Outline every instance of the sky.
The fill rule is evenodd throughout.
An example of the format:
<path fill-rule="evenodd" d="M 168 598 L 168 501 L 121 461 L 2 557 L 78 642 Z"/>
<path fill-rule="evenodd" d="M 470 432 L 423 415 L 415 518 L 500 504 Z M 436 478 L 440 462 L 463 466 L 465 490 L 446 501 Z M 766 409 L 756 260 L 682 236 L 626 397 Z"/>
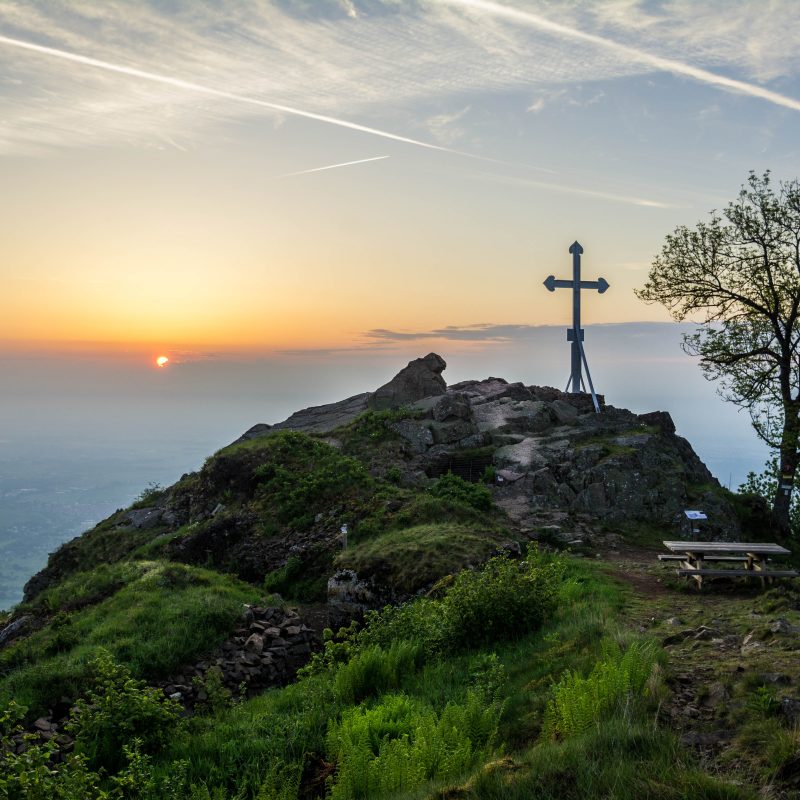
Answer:
<path fill-rule="evenodd" d="M 548 293 L 541 284 L 547 276 L 570 277 L 569 245 L 576 239 L 584 246 L 584 278 L 606 277 L 612 289 L 583 298 L 586 324 L 667 320 L 664 309 L 644 305 L 634 297 L 666 235 L 679 224 L 694 224 L 733 198 L 751 169 L 796 178 L 800 130 L 800 17 L 792 0 L 692 2 L 505 0 L 261 0 L 244 4 L 230 0 L 103 0 L 0 0 L 0 155 L 4 175 L 0 219 L 0 350 L 12 355 L 100 353 L 150 366 L 157 354 L 169 355 L 173 367 L 237 353 L 299 358 L 310 353 L 392 352 L 404 348 L 460 350 L 519 340 L 529 326 L 568 323 L 569 292 Z"/>

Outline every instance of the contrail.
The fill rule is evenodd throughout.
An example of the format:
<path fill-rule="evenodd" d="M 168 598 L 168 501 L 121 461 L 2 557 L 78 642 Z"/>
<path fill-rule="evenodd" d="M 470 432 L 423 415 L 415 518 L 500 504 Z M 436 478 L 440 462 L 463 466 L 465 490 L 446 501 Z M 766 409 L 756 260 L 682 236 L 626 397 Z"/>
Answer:
<path fill-rule="evenodd" d="M 67 51 L 0 35 L 0 44 L 18 48 L 99 69 L 166 85 L 202 94 L 260 107 L 326 123 L 395 141 L 437 151 L 460 155 L 469 155 L 452 149 L 362 125 L 345 120 L 225 91 L 181 79 L 136 68 L 120 65 Z M 470 156 L 487 160 L 479 156 Z"/>
<path fill-rule="evenodd" d="M 490 0 L 436 0 L 443 4 L 476 10 L 490 15 L 515 21 L 521 24 L 560 36 L 597 45 L 634 61 L 671 73 L 685 76 L 703 83 L 728 89 L 773 103 L 800 112 L 800 100 L 769 90 L 757 85 L 733 79 L 672 59 L 661 57 L 637 48 L 628 46 L 598 35 L 588 33 L 553 21 L 533 13 L 504 5 Z"/>
<path fill-rule="evenodd" d="M 389 158 L 386 154 L 382 156 L 373 157 L 330 165 L 303 170 L 278 176 L 278 178 L 285 178 L 302 175 L 344 167 L 372 162 Z"/>
<path fill-rule="evenodd" d="M 676 208 L 674 205 L 651 199 L 633 196 L 623 195 L 566 185 L 515 177 L 503 176 L 487 173 L 475 173 L 478 177 L 509 185 L 515 186 L 541 188 L 561 193 L 586 196 L 643 207 L 654 208 Z"/>

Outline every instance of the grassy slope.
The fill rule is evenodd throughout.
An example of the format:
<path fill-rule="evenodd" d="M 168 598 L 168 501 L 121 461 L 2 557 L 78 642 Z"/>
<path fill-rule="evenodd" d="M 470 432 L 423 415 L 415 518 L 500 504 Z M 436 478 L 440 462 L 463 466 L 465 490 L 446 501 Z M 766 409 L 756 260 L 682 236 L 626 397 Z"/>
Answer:
<path fill-rule="evenodd" d="M 44 713 L 64 696 L 76 698 L 84 688 L 88 662 L 101 647 L 109 650 L 116 659 L 130 667 L 134 675 L 149 679 L 162 678 L 221 643 L 233 627 L 241 612 L 242 603 L 255 601 L 259 593 L 248 585 L 211 571 L 162 562 L 136 562 L 98 568 L 94 573 L 76 575 L 38 599 L 39 605 L 57 608 L 68 600 L 87 600 L 110 591 L 110 596 L 78 611 L 59 611 L 43 629 L 0 651 L 0 706 L 12 698 L 28 708 L 32 716 Z"/>
<path fill-rule="evenodd" d="M 612 714 L 586 733 L 558 742 L 541 733 L 553 680 L 567 669 L 587 674 L 606 651 L 610 641 L 632 642 L 637 638 L 624 628 L 623 612 L 630 594 L 593 564 L 571 561 L 559 595 L 557 612 L 544 628 L 516 643 L 426 662 L 420 669 L 407 671 L 397 688 L 410 697 L 440 709 L 449 701 L 460 701 L 495 652 L 507 678 L 501 693 L 505 699 L 498 737 L 508 757 L 498 760 L 493 756 L 462 780 L 430 783 L 395 796 L 406 798 L 462 797 L 479 798 L 668 798 L 689 797 L 750 798 L 750 791 L 726 785 L 698 771 L 689 754 L 680 749 L 674 736 L 655 725 L 655 709 L 647 701 Z M 337 694 L 335 681 L 322 673 L 241 704 L 220 717 L 194 720 L 191 730 L 170 752 L 163 768 L 173 759 L 187 759 L 192 782 L 243 792 L 243 797 L 294 797 L 294 781 L 311 754 L 327 757 L 325 735 L 329 725 L 350 707 Z M 691 788 L 704 787 L 698 794 L 688 793 Z M 382 695 L 368 702 L 378 705 Z"/>

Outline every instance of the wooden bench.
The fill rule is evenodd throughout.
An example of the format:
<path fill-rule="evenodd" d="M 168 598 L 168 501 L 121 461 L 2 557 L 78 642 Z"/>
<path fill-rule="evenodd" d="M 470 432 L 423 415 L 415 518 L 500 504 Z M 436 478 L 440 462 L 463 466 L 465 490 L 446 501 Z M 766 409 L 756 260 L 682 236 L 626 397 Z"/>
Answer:
<path fill-rule="evenodd" d="M 705 561 L 726 562 L 739 562 L 744 563 L 748 561 L 748 556 L 713 556 L 705 555 Z M 681 562 L 687 559 L 685 555 L 671 554 L 658 554 L 658 561 L 677 561 Z"/>
<path fill-rule="evenodd" d="M 775 570 L 766 568 L 770 557 L 790 555 L 790 551 L 774 543 L 749 543 L 682 541 L 664 541 L 664 545 L 673 552 L 669 554 L 658 554 L 659 561 L 680 561 L 683 567 L 675 571 L 678 575 L 696 581 L 697 588 L 701 590 L 704 577 L 734 577 L 759 578 L 763 585 L 775 578 L 794 578 L 800 576 L 796 570 Z M 745 566 L 740 569 L 710 568 L 705 566 L 706 562 L 717 562 L 740 563 Z"/>

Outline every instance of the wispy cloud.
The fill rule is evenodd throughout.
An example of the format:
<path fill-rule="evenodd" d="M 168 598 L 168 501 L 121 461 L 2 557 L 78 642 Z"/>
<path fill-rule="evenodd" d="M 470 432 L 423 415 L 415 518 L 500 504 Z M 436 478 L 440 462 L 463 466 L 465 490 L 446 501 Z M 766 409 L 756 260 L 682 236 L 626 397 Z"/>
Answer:
<path fill-rule="evenodd" d="M 749 82 L 739 80 L 671 58 L 661 56 L 656 53 L 618 42 L 612 39 L 557 22 L 539 14 L 488 0 L 438 0 L 446 4 L 509 20 L 560 37 L 600 47 L 627 61 L 690 78 L 706 84 L 758 98 L 800 112 L 800 100 Z"/>
<path fill-rule="evenodd" d="M 303 175 L 350 166 L 358 165 L 390 158 L 386 155 L 339 163 L 330 165 L 303 170 L 285 174 L 277 177 L 281 178 L 285 178 Z"/>
<path fill-rule="evenodd" d="M 529 337 L 543 327 L 523 324 L 497 324 L 483 323 L 463 326 L 447 326 L 442 328 L 425 331 L 400 331 L 380 328 L 367 331 L 364 335 L 368 340 L 390 342 L 416 341 L 434 339 L 448 341 L 505 342 Z"/>
<path fill-rule="evenodd" d="M 110 72 L 148 81 L 164 84 L 171 87 L 283 113 L 333 125 L 403 143 L 434 150 L 449 152 L 454 152 L 447 148 L 379 129 L 352 122 L 347 120 L 235 93 L 186 80 L 137 68 L 114 63 L 51 47 L 47 47 L 33 43 L 0 35 L 0 45 L 4 45 Z"/>
<path fill-rule="evenodd" d="M 655 4 L 627 0 L 563 3 L 529 0 L 524 7 L 476 0 L 337 0 L 198 3 L 184 0 L 163 4 L 154 0 L 53 3 L 48 0 L 0 1 L 0 33 L 11 39 L 204 86 L 207 94 L 120 71 L 89 70 L 78 60 L 57 62 L 47 52 L 0 47 L 0 97 L 4 106 L 0 127 L 0 153 L 120 141 L 139 145 L 192 147 L 216 122 L 269 112 L 277 115 L 309 110 L 321 117 L 370 120 L 365 126 L 411 140 L 423 138 L 429 121 L 463 107 L 465 93 L 491 94 L 518 90 L 537 98 L 536 89 L 558 91 L 565 86 L 613 79 L 661 70 L 796 110 L 800 102 L 755 82 L 796 76 L 800 70 L 800 19 L 793 0 L 771 0 L 766 12 L 762 3 L 700 3 L 684 0 Z"/>
<path fill-rule="evenodd" d="M 642 207 L 664 209 L 677 207 L 675 205 L 659 200 L 630 195 L 626 195 L 600 190 L 585 188 L 566 181 L 561 183 L 524 178 L 514 176 L 494 174 L 481 172 L 473 174 L 473 178 L 525 188 L 545 189 L 552 192 L 596 198 L 613 202 Z"/>

